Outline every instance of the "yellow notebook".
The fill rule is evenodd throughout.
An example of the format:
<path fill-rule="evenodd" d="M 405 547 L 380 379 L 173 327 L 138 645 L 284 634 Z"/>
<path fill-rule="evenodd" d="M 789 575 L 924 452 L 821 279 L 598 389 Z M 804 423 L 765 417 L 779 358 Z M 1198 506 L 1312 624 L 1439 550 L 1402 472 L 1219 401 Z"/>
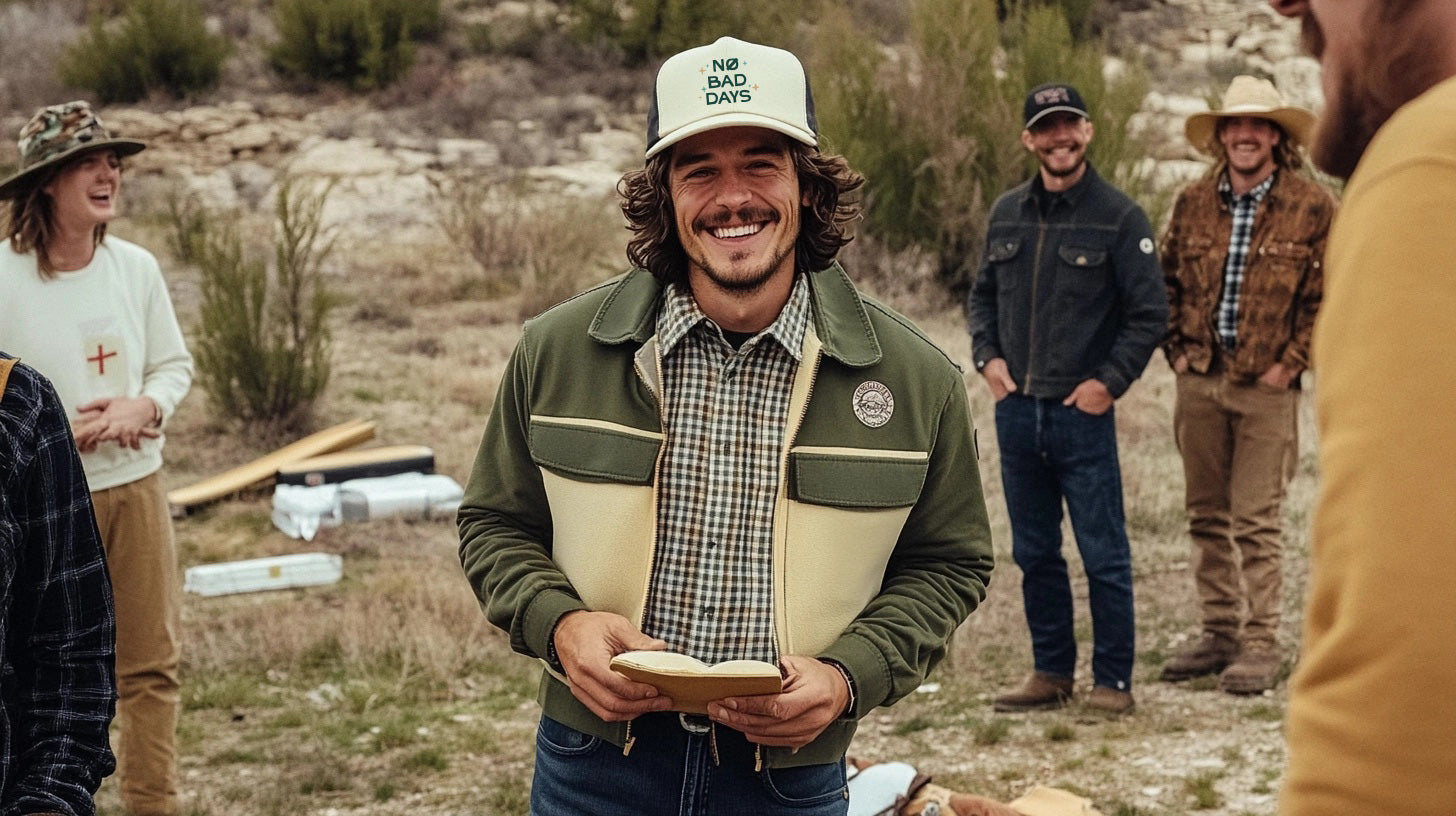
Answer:
<path fill-rule="evenodd" d="M 707 702 L 730 697 L 780 693 L 782 689 L 782 679 L 778 667 L 768 662 L 756 660 L 732 660 L 710 665 L 685 654 L 663 651 L 629 651 L 612 658 L 611 668 L 634 680 L 652 685 L 674 701 L 673 710 L 690 713 L 706 713 Z"/>

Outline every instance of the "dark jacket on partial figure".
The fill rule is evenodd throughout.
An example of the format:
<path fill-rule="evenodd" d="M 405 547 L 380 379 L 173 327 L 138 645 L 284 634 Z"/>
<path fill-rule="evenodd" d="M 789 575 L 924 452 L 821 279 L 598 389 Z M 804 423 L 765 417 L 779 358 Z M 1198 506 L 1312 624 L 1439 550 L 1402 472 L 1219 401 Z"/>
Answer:
<path fill-rule="evenodd" d="M 1120 397 L 1141 373 L 1167 328 L 1167 300 L 1150 224 L 1141 207 L 1102 178 L 1089 163 L 1081 181 L 1062 193 L 1047 192 L 1038 173 L 1030 180 L 1004 194 L 995 202 L 989 224 L 985 253 L 968 300 L 974 360 L 978 370 L 993 358 L 1003 357 L 1020 394 L 1044 398 L 1063 398 L 1089 377 L 1101 381 L 1114 397 Z"/>

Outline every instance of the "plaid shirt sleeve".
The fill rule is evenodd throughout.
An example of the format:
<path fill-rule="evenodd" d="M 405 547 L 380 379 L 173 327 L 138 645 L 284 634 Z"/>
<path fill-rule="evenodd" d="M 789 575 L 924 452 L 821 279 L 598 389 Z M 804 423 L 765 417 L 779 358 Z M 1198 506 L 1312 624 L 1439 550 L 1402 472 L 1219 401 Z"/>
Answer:
<path fill-rule="evenodd" d="M 5 757 L 3 815 L 45 813 L 91 816 L 94 812 L 93 794 L 115 765 L 107 734 L 115 706 L 114 646 L 115 626 L 111 588 L 87 485 L 65 413 L 51 385 L 31 369 L 16 366 L 0 405 L 0 428 L 5 457 L 4 498 L 10 520 L 9 595 L 5 610 L 5 701 L 11 726 L 9 756 Z"/>

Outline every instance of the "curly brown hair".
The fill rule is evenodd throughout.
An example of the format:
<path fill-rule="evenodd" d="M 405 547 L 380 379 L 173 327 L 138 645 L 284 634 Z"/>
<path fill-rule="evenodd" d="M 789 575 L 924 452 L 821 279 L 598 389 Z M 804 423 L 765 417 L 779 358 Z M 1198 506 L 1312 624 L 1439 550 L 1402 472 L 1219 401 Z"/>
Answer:
<path fill-rule="evenodd" d="M 9 202 L 9 215 L 6 238 L 11 241 L 13 250 L 19 254 L 35 252 L 39 275 L 44 279 L 55 278 L 56 271 L 48 250 L 54 231 L 54 201 L 45 189 L 52 181 L 74 162 L 66 162 L 38 172 L 35 180 Z M 93 246 L 99 246 L 106 234 L 107 223 L 99 223 L 93 230 Z"/>
<path fill-rule="evenodd" d="M 795 269 L 802 272 L 826 268 L 853 236 L 847 234 L 849 225 L 861 216 L 861 200 L 851 194 L 863 185 L 864 177 L 852 169 L 841 155 L 827 155 L 796 141 L 787 141 L 789 153 L 798 177 L 801 193 L 809 203 L 801 208 L 800 230 L 795 243 Z M 648 159 L 643 169 L 626 173 L 618 183 L 622 211 L 633 235 L 627 246 L 627 257 L 634 266 L 644 268 L 665 284 L 686 280 L 689 259 L 678 238 L 669 175 L 672 150 L 666 150 Z"/>

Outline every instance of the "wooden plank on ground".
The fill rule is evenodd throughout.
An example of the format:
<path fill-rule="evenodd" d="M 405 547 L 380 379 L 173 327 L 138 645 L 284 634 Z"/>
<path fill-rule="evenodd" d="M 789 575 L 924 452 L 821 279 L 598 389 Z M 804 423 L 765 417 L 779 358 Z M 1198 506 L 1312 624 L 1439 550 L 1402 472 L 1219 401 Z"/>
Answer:
<path fill-rule="evenodd" d="M 254 486 L 272 482 L 280 466 L 311 457 L 352 447 L 374 437 L 376 422 L 354 419 L 310 435 L 245 464 L 187 486 L 169 491 L 166 497 L 173 517 L 185 515 L 197 507 Z"/>
<path fill-rule="evenodd" d="M 424 445 L 402 444 L 334 452 L 279 466 L 276 479 L 278 484 L 304 485 L 312 486 L 345 481 L 350 479 L 383 476 L 406 472 L 433 473 L 435 464 L 434 450 Z"/>

